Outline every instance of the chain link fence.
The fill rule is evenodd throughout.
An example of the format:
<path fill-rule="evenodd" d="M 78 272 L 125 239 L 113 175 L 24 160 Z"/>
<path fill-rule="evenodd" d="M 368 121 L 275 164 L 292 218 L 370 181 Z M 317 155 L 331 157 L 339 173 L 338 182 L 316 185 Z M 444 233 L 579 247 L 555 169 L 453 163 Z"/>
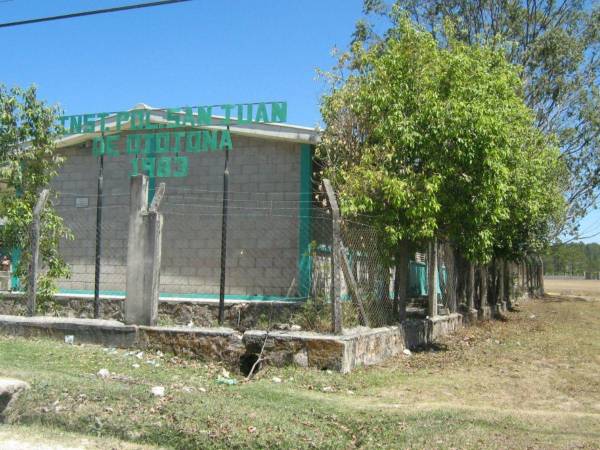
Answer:
<path fill-rule="evenodd" d="M 539 258 L 531 257 L 517 265 L 499 260 L 475 268 L 471 287 L 468 277 L 470 265 L 448 241 L 436 240 L 437 279 L 431 295 L 429 283 L 432 252 L 430 244 L 412 245 L 406 265 L 400 263 L 383 248 L 381 237 L 375 228 L 359 220 L 339 219 L 339 227 L 334 225 L 335 217 L 328 202 L 307 196 L 299 198 L 298 192 L 223 192 L 168 184 L 160 208 L 164 218 L 160 280 L 160 321 L 164 324 L 216 326 L 219 301 L 222 295 L 227 306 L 226 325 L 238 328 L 275 328 L 330 332 L 335 328 L 334 309 L 338 306 L 342 329 L 348 330 L 358 326 L 375 327 L 397 324 L 400 319 L 399 302 L 403 302 L 407 316 L 426 317 L 434 300 L 438 316 L 485 306 L 492 307 L 517 295 L 538 293 L 543 287 L 540 276 Z M 74 238 L 60 242 L 60 252 L 71 268 L 71 277 L 59 281 L 59 296 L 91 300 L 97 294 L 101 300 L 102 316 L 122 319 L 122 301 L 126 295 L 126 283 L 130 197 L 128 192 L 111 190 L 103 193 L 100 205 L 96 192 L 61 192 L 54 204 Z M 92 301 L 78 312 L 60 311 L 56 313 L 92 317 Z M 397 292 L 398 277 L 406 278 L 406 292 L 401 295 Z M 474 304 L 468 306 L 471 289 Z"/>

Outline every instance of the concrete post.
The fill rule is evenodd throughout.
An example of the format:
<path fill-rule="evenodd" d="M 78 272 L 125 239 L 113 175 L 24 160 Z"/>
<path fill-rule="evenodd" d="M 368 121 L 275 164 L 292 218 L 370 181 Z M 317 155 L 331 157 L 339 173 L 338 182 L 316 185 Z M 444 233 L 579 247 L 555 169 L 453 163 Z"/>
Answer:
<path fill-rule="evenodd" d="M 164 191 L 164 184 L 161 184 L 150 209 L 148 207 L 148 177 L 144 175 L 139 175 L 131 178 L 130 185 L 130 213 L 127 260 L 127 292 L 125 304 L 125 322 L 130 324 L 145 325 L 155 325 L 158 314 L 159 281 L 161 260 L 162 229 L 163 221 L 162 215 L 157 210 Z"/>
<path fill-rule="evenodd" d="M 428 260 L 428 316 L 432 318 L 438 315 L 437 304 L 438 271 L 437 262 L 437 239 L 433 238 L 429 245 Z"/>

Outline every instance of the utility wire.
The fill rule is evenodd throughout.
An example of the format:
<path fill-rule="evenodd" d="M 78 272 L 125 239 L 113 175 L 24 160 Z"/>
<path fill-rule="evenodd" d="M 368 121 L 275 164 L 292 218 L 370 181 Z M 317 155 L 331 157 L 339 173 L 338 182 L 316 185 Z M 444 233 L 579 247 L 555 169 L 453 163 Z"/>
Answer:
<path fill-rule="evenodd" d="M 10 27 L 24 25 L 57 20 L 67 19 L 85 16 L 93 15 L 131 10 L 164 5 L 169 4 L 192 1 L 190 0 L 164 0 L 153 2 L 129 5 L 96 10 L 84 11 L 75 13 L 31 19 L 4 23 L 0 23 L 0 28 Z"/>

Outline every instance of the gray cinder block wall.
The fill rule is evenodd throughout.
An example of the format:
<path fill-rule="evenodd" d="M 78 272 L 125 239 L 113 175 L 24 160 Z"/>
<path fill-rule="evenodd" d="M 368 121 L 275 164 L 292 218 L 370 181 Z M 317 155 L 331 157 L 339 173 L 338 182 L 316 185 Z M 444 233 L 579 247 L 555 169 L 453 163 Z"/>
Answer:
<path fill-rule="evenodd" d="M 229 187 L 230 193 L 228 235 L 227 294 L 240 296 L 259 295 L 281 296 L 293 291 L 298 263 L 298 202 L 300 194 L 300 144 L 232 135 L 233 147 L 229 154 Z M 221 210 L 225 151 L 188 153 L 189 173 L 186 178 L 157 178 L 156 182 L 166 182 L 166 195 L 160 207 L 165 217 L 162 255 L 161 292 L 177 294 L 217 294 L 219 289 L 221 229 Z M 75 240 L 61 242 L 61 252 L 72 268 L 72 278 L 60 281 L 59 286 L 66 289 L 92 290 L 94 286 L 95 231 L 98 158 L 93 155 L 89 142 L 62 150 L 67 160 L 52 185 L 61 195 L 57 209 L 73 232 Z M 128 132 L 123 132 L 117 146 L 121 156 L 104 158 L 104 182 L 101 291 L 124 291 L 127 244 L 130 160 L 134 157 L 125 153 L 125 140 Z"/>

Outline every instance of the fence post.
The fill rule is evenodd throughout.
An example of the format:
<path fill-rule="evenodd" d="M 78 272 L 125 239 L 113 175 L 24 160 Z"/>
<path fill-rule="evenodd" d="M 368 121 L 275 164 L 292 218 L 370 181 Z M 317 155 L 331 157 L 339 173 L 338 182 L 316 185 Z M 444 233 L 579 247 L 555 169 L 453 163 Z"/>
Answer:
<path fill-rule="evenodd" d="M 125 304 L 125 321 L 132 324 L 145 325 L 154 325 L 157 319 L 158 311 L 159 280 L 161 260 L 162 227 L 163 221 L 162 214 L 157 211 L 165 188 L 162 182 L 149 209 L 148 206 L 148 177 L 144 175 L 139 175 L 131 178 L 130 187 L 130 214 L 127 259 L 127 292 Z"/>
<path fill-rule="evenodd" d="M 101 264 L 101 245 L 102 233 L 101 229 L 102 225 L 103 197 L 103 180 L 104 160 L 104 156 L 103 154 L 98 157 L 99 164 L 99 168 L 97 184 L 96 222 L 95 262 L 94 291 L 94 318 L 99 318 L 100 314 L 100 286 Z"/>
<path fill-rule="evenodd" d="M 437 306 L 437 293 L 438 279 L 437 256 L 438 251 L 437 248 L 437 239 L 434 237 L 432 241 L 429 245 L 428 266 L 428 314 L 431 318 L 438 315 Z"/>
<path fill-rule="evenodd" d="M 43 189 L 35 206 L 33 212 L 33 218 L 30 233 L 30 244 L 31 258 L 29 274 L 27 299 L 28 301 L 28 316 L 34 316 L 36 311 L 37 280 L 39 256 L 40 233 L 41 225 L 41 214 L 48 198 L 49 193 L 49 189 Z"/>
<path fill-rule="evenodd" d="M 332 313 L 332 329 L 334 334 L 340 334 L 342 331 L 342 313 L 340 301 L 341 292 L 340 277 L 339 271 L 340 267 L 341 231 L 340 230 L 340 213 L 336 197 L 330 182 L 328 179 L 324 179 L 323 183 L 330 207 L 332 216 L 332 262 L 331 273 L 332 279 L 330 297 L 331 295 Z"/>
<path fill-rule="evenodd" d="M 403 239 L 399 244 L 399 245 L 395 270 L 394 291 L 394 313 L 399 322 L 403 322 L 406 318 L 409 275 L 409 242 Z"/>

